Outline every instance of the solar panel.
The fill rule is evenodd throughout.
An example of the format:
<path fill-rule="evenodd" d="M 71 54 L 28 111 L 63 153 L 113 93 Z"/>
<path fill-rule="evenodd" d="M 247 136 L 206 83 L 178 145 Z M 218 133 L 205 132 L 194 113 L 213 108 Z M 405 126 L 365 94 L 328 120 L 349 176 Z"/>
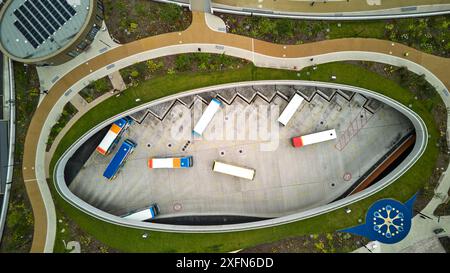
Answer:
<path fill-rule="evenodd" d="M 14 24 L 17 28 L 24 36 L 30 44 L 32 44 L 33 47 L 36 48 L 39 46 L 39 43 L 37 42 L 36 41 L 23 25 L 18 21 L 15 21 Z"/>
<path fill-rule="evenodd" d="M 58 0 L 58 2 L 60 2 L 73 17 L 76 13 L 76 10 L 69 4 L 68 4 L 66 0 Z"/>
<path fill-rule="evenodd" d="M 15 10 L 14 13 L 19 20 L 24 26 L 32 35 L 39 44 L 41 44 L 44 40 L 39 34 L 36 30 L 24 16 L 17 10 Z"/>
<path fill-rule="evenodd" d="M 47 8 L 49 12 L 53 15 L 58 22 L 62 25 L 66 22 L 61 16 L 50 3 L 48 0 L 42 0 L 43 5 Z"/>
<path fill-rule="evenodd" d="M 47 32 L 42 26 L 27 9 L 26 9 L 23 5 L 19 7 L 19 9 L 33 25 L 44 39 L 48 39 L 51 35 L 51 33 Z"/>
<path fill-rule="evenodd" d="M 14 15 L 18 18 L 14 24 L 18 30 L 22 33 L 28 42 L 35 48 L 37 48 L 49 38 L 78 12 L 65 0 L 26 0 L 19 8 L 14 11 Z"/>
<path fill-rule="evenodd" d="M 58 23 L 49 12 L 45 7 L 44 9 L 44 7 L 40 1 L 34 1 L 32 2 L 36 7 L 50 23 L 56 30 L 60 28 L 61 24 Z"/>
<path fill-rule="evenodd" d="M 48 22 L 41 14 L 30 2 L 26 1 L 25 4 L 25 5 L 28 9 L 38 20 L 44 27 L 47 31 L 48 33 L 52 34 L 57 30 L 51 26 Z"/>
<path fill-rule="evenodd" d="M 69 20 L 71 17 L 69 13 L 65 10 L 61 4 L 56 1 L 53 1 L 52 3 L 55 7 L 63 16 L 66 20 Z"/>

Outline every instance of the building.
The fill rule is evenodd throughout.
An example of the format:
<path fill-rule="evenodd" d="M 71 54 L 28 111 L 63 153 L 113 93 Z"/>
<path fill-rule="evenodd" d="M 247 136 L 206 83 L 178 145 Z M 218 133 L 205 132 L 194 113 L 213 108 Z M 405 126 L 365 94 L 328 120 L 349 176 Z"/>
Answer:
<path fill-rule="evenodd" d="M 77 56 L 89 47 L 102 25 L 104 8 L 101 0 L 11 0 L 5 3 L 0 13 L 0 50 L 12 59 L 18 62 L 41 65 L 57 65 L 65 62 Z"/>

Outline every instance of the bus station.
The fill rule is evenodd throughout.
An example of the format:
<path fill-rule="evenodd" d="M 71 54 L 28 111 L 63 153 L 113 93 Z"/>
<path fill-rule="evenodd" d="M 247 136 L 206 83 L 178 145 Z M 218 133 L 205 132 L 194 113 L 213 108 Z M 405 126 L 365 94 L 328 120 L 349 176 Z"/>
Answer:
<path fill-rule="evenodd" d="M 253 217 L 264 219 L 283 216 L 327 204 L 345 196 L 372 170 L 373 166 L 388 155 L 414 133 L 414 128 L 409 119 L 393 108 L 362 94 L 336 89 L 285 85 L 258 85 L 223 89 L 182 97 L 153 106 L 129 116 L 132 121 L 115 149 L 107 157 L 94 151 L 81 170 L 69 184 L 70 190 L 81 199 L 101 210 L 119 216 L 157 204 L 160 209 L 157 221 L 183 216 L 231 215 Z M 137 145 L 113 180 L 105 179 L 102 174 L 114 155 L 125 140 L 132 140 Z M 184 168 L 176 167 L 183 158 L 193 158 L 192 167 Z M 197 133 L 191 132 L 200 122 L 202 130 Z M 287 115 L 284 126 L 278 119 Z M 208 104 L 216 108 L 208 113 Z M 243 116 L 245 123 L 238 122 Z M 154 164 L 160 168 L 150 168 Z"/>

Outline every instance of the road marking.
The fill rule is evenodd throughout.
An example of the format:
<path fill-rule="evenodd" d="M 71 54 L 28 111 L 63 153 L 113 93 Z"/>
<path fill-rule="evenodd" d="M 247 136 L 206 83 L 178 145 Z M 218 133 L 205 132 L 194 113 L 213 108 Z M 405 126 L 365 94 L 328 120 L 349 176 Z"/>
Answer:
<path fill-rule="evenodd" d="M 33 179 L 28 179 L 24 180 L 24 182 L 28 182 L 37 181 L 37 179 L 35 178 Z"/>

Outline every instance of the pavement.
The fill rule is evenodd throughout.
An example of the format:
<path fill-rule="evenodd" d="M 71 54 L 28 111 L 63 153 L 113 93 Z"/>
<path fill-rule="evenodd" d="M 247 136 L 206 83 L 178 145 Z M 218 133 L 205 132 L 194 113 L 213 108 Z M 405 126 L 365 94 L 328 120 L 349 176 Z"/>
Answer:
<path fill-rule="evenodd" d="M 126 89 L 126 85 L 124 81 L 122 76 L 119 71 L 117 71 L 109 75 L 108 76 L 110 80 L 114 90 L 121 91 L 125 90 Z"/>
<path fill-rule="evenodd" d="M 390 41 L 356 38 L 332 40 L 300 45 L 279 45 L 231 34 L 213 31 L 206 25 L 203 12 L 193 12 L 193 22 L 187 30 L 182 32 L 169 33 L 150 37 L 113 48 L 72 69 L 53 84 L 48 95 L 42 100 L 33 117 L 25 141 L 25 146 L 23 160 L 23 175 L 28 194 L 33 208 L 35 227 L 31 252 L 52 251 L 55 231 L 56 219 L 48 219 L 49 213 L 46 209 L 51 210 L 52 200 L 46 181 L 44 157 L 46 139 L 54 122 L 65 104 L 73 94 L 73 90 L 80 90 L 86 78 L 112 73 L 108 69 L 114 71 L 129 64 L 136 59 L 142 61 L 147 54 L 160 55 L 174 55 L 174 48 L 181 52 L 195 52 L 199 46 L 210 49 L 214 48 L 211 52 L 220 52 L 254 61 L 259 61 L 255 65 L 292 69 L 299 69 L 310 64 L 307 60 L 312 56 L 339 56 L 346 53 L 358 52 L 363 55 L 383 56 L 382 63 L 385 59 L 398 64 L 404 64 L 422 72 L 429 72 L 434 77 L 427 77 L 438 89 L 443 98 L 446 105 L 450 105 L 450 100 L 446 98 L 450 84 L 450 78 L 447 73 L 450 69 L 450 59 L 430 55 L 400 44 L 392 46 Z M 409 53 L 408 57 L 404 56 L 405 51 Z"/>
<path fill-rule="evenodd" d="M 320 88 L 320 94 L 312 88 L 284 85 L 264 85 L 249 87 L 220 89 L 191 96 L 187 96 L 153 106 L 132 116 L 144 117 L 130 127 L 121 139 L 130 138 L 139 145 L 129 157 L 125 166 L 112 183 L 103 178 L 102 174 L 113 154 L 106 157 L 94 152 L 70 185 L 72 193 L 99 209 L 117 215 L 122 215 L 156 202 L 161 210 L 161 217 L 176 217 L 180 215 L 241 215 L 267 218 L 283 216 L 327 204 L 340 196 L 363 175 L 399 141 L 414 128 L 408 118 L 389 106 L 380 104 L 372 114 L 364 107 L 370 100 L 360 94 L 342 95 L 334 89 Z M 201 139 L 191 139 L 191 126 L 200 115 L 197 110 L 207 107 L 202 98 L 208 101 L 217 94 L 225 107 L 217 113 Z M 147 160 L 152 157 L 187 156 L 194 156 L 194 166 L 187 170 L 147 170 Z M 293 150 L 290 139 L 294 136 L 327 130 L 336 128 L 338 140 Z M 250 181 L 213 173 L 211 168 L 214 159 L 256 169 L 255 180 Z M 305 101 L 286 127 L 280 127 L 277 118 L 296 89 L 311 102 Z M 350 127 L 353 133 L 351 137 L 345 134 Z M 350 174 L 351 178 L 344 180 L 344 174 Z M 78 160 L 74 155 L 69 162 Z M 187 149 L 181 149 L 189 142 Z"/>
<path fill-rule="evenodd" d="M 70 102 L 77 110 L 77 111 L 81 111 L 86 108 L 88 107 L 88 102 L 78 93 L 74 95 L 74 96 Z"/>

